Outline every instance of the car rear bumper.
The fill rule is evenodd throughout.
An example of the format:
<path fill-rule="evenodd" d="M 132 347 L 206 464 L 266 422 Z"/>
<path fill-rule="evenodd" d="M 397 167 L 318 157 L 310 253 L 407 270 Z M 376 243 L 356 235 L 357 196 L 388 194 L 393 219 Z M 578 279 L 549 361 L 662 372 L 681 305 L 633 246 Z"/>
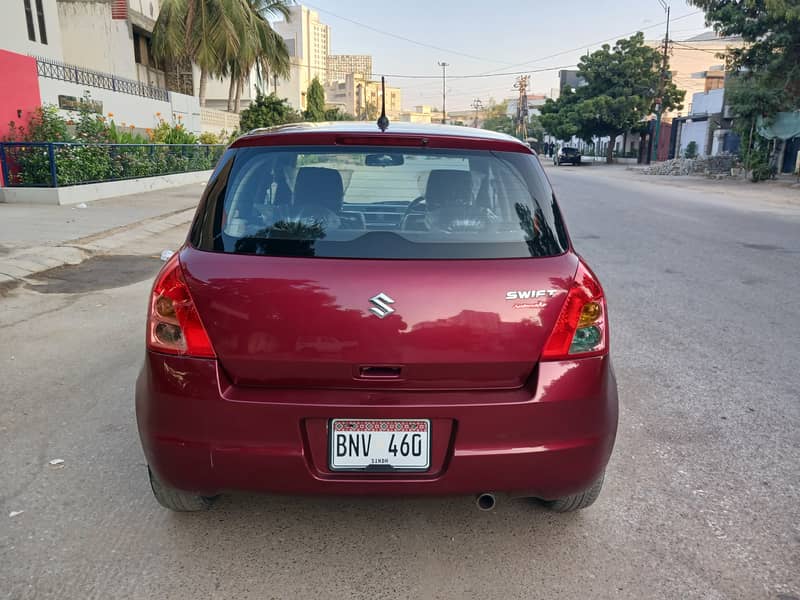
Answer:
<path fill-rule="evenodd" d="M 230 384 L 215 360 L 185 358 L 148 353 L 136 387 L 136 406 L 140 436 L 149 465 L 165 483 L 183 490 L 212 495 L 225 490 L 238 490 L 301 494 L 413 494 L 465 494 L 493 491 L 552 499 L 586 490 L 604 469 L 612 451 L 617 425 L 617 398 L 616 383 L 608 356 L 540 364 L 529 386 L 514 390 L 439 392 L 242 388 Z M 425 473 L 333 473 L 327 468 L 328 421 L 334 418 L 406 418 L 431 420 L 431 470 Z"/>

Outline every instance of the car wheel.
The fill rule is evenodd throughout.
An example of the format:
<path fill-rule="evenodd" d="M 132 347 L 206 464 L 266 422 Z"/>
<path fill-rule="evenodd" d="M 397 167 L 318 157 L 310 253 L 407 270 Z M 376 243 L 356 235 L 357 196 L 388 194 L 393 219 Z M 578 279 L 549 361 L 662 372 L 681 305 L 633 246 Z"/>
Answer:
<path fill-rule="evenodd" d="M 592 505 L 598 498 L 602 489 L 604 478 L 604 471 L 593 483 L 588 489 L 580 493 L 550 501 L 543 501 L 544 505 L 552 511 L 561 513 L 570 512 L 586 508 Z"/>
<path fill-rule="evenodd" d="M 149 480 L 153 494 L 157 501 L 165 508 L 178 512 L 193 512 L 207 510 L 211 507 L 216 497 L 208 497 L 193 494 L 176 489 L 166 485 L 157 478 L 148 466 Z"/>

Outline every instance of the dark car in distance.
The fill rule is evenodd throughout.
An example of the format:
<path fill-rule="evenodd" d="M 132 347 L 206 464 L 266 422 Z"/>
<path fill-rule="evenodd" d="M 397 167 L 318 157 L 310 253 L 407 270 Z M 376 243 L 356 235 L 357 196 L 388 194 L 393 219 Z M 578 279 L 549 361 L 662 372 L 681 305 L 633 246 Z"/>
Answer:
<path fill-rule="evenodd" d="M 154 496 L 173 511 L 207 509 L 218 494 L 231 490 L 297 494 L 362 495 L 476 495 L 479 508 L 492 509 L 497 494 L 538 499 L 557 512 L 587 507 L 598 497 L 617 430 L 617 389 L 609 352 L 609 325 L 605 294 L 595 274 L 573 248 L 553 192 L 537 156 L 526 145 L 509 136 L 464 127 L 391 125 L 384 133 L 371 123 L 296 124 L 251 132 L 233 143 L 215 166 L 185 243 L 157 275 L 149 300 L 145 359 L 136 387 L 137 420 Z"/>
<path fill-rule="evenodd" d="M 571 147 L 562 147 L 554 156 L 553 160 L 555 166 L 559 166 L 565 164 L 580 165 L 582 160 L 581 152 L 577 148 Z"/>

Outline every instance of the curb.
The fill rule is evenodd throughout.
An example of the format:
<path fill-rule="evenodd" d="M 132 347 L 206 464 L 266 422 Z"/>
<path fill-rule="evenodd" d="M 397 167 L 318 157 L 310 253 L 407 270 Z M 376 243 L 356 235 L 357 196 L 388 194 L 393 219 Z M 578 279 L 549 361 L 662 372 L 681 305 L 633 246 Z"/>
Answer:
<path fill-rule="evenodd" d="M 26 279 L 48 270 L 68 265 L 77 265 L 94 255 L 107 253 L 116 249 L 145 239 L 163 232 L 169 229 L 190 223 L 194 216 L 197 208 L 190 208 L 160 215 L 78 239 L 67 241 L 55 246 L 34 246 L 18 250 L 0 259 L 0 293 L 25 282 Z"/>

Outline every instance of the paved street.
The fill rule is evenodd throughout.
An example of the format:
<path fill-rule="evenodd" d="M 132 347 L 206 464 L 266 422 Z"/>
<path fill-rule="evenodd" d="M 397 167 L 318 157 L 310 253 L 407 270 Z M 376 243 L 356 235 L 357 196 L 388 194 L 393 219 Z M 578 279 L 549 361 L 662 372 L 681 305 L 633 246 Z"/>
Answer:
<path fill-rule="evenodd" d="M 800 355 L 797 338 L 800 261 L 800 204 L 762 199 L 759 188 L 745 183 L 734 193 L 704 192 L 651 181 L 624 171 L 593 167 L 549 169 L 577 250 L 586 256 L 606 287 L 612 320 L 612 347 L 621 399 L 619 436 L 603 495 L 595 506 L 579 514 L 554 515 L 523 501 L 500 501 L 495 512 L 478 512 L 471 498 L 423 499 L 327 499 L 225 495 L 210 513 L 178 515 L 159 508 L 150 494 L 134 419 L 133 385 L 143 354 L 145 302 L 159 251 L 177 245 L 186 232 L 182 226 L 117 252 L 122 258 L 94 259 L 0 299 L 0 599 L 231 598 L 677 598 L 800 599 Z"/>

